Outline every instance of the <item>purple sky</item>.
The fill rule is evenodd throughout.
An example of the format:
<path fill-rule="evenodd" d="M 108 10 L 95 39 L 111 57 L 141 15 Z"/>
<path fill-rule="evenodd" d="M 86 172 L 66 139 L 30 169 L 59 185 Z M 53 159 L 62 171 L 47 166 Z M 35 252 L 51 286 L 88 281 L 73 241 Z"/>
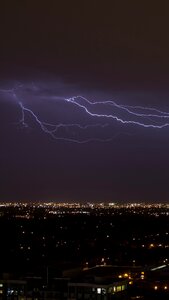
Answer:
<path fill-rule="evenodd" d="M 66 100 L 80 94 L 92 103 L 96 101 L 102 102 L 110 99 L 120 105 L 152 107 L 169 113 L 169 37 L 168 33 L 169 23 L 168 13 L 169 5 L 167 0 L 157 6 L 153 1 L 110 1 L 106 3 L 102 1 L 60 1 L 39 1 L 7 2 L 0 5 L 0 17 L 1 21 L 0 34 L 1 38 L 0 57 L 0 138 L 1 142 L 0 155 L 0 200 L 45 200 L 68 201 L 168 201 L 169 151 L 169 127 L 161 128 L 146 128 L 133 123 L 138 122 L 160 126 L 167 123 L 167 113 L 165 118 L 151 116 L 147 117 L 136 116 L 114 105 L 94 105 L 77 98 L 77 103 L 70 102 Z M 55 132 L 57 139 L 46 133 L 34 117 L 42 122 L 66 125 L 61 127 Z M 92 116 L 76 104 L 85 106 L 91 114 L 112 115 L 123 121 L 132 121 L 131 124 L 124 124 L 114 119 Z M 131 111 L 138 114 L 155 114 L 155 111 L 137 109 Z M 57 128 L 47 125 L 46 129 Z M 80 142 L 89 140 L 89 142 L 80 144 Z M 23 112 L 20 101 L 25 109 Z"/>

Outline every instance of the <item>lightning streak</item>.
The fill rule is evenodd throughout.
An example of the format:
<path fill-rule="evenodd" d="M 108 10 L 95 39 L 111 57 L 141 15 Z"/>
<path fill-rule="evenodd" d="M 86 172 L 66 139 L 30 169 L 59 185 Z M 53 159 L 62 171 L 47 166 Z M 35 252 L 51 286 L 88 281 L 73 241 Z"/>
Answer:
<path fill-rule="evenodd" d="M 131 120 L 125 120 L 121 118 L 120 119 L 117 115 L 111 114 L 94 113 L 89 110 L 86 106 L 76 101 L 76 99 L 81 98 L 91 105 L 100 104 L 107 104 L 107 101 L 103 102 L 92 102 L 83 97 L 79 96 L 75 97 L 74 97 L 66 99 L 66 101 L 70 102 L 76 105 L 81 108 L 89 115 L 93 117 L 100 118 L 104 118 L 113 119 L 123 124 L 131 124 L 140 126 L 146 128 L 152 128 L 161 129 L 165 127 L 169 126 L 169 123 L 165 123 L 161 125 L 147 124 L 146 124 L 142 122 Z M 118 105 L 116 105 L 116 107 L 124 109 L 125 108 Z M 148 117 L 153 115 L 149 115 L 145 114 L 142 116 L 147 116 Z M 133 113 L 135 116 L 137 116 L 137 114 Z M 111 100 L 111 104 L 113 103 Z"/>
<path fill-rule="evenodd" d="M 100 119 L 101 123 L 83 125 L 79 123 L 73 123 L 69 124 L 65 123 L 51 123 L 46 121 L 42 121 L 37 115 L 34 111 L 24 105 L 18 98 L 18 90 L 23 89 L 23 86 L 19 85 L 17 88 L 5 90 L 0 88 L 0 92 L 3 93 L 11 94 L 12 96 L 18 104 L 21 110 L 21 117 L 19 122 L 24 128 L 29 127 L 28 122 L 25 121 L 28 116 L 35 120 L 35 121 L 41 130 L 52 138 L 56 140 L 63 140 L 71 142 L 82 143 L 86 143 L 90 141 L 99 141 L 101 142 L 110 141 L 122 133 L 116 133 L 108 138 L 104 139 L 95 137 L 86 138 L 82 137 L 82 132 L 89 136 L 92 128 L 100 129 L 104 130 L 114 124 L 112 121 L 119 123 L 126 126 L 131 125 L 138 127 L 148 128 L 153 129 L 162 129 L 169 126 L 169 122 L 165 121 L 169 118 L 169 112 L 162 111 L 157 109 L 153 107 L 133 106 L 128 105 L 120 104 L 113 100 L 97 101 L 91 101 L 86 98 L 82 96 L 75 96 L 70 98 L 66 98 L 55 96 L 49 96 L 48 98 L 56 101 L 60 101 L 71 104 L 77 107 L 80 113 L 85 111 L 86 117 L 92 118 L 93 120 Z M 108 123 L 102 124 L 102 123 L 105 119 Z M 64 129 L 64 137 L 63 134 L 63 130 L 62 131 L 59 129 Z M 105 113 L 106 110 L 109 113 Z M 75 135 L 78 138 L 74 138 Z M 72 134 L 72 130 L 74 131 Z"/>
<path fill-rule="evenodd" d="M 169 112 L 165 112 L 157 109 L 155 108 L 144 107 L 140 106 L 136 106 L 122 105 L 118 104 L 114 101 L 110 100 L 102 101 L 96 101 L 92 102 L 90 101 L 86 98 L 82 96 L 76 96 L 65 100 L 76 103 L 76 101 L 75 100 L 79 98 L 80 99 L 84 100 L 86 102 L 91 105 L 100 105 L 100 104 L 104 105 L 108 105 L 113 106 L 119 109 L 126 111 L 130 114 L 141 117 L 147 117 L 164 118 L 169 118 Z M 159 114 L 147 113 L 139 113 L 129 110 L 131 109 L 133 110 L 138 109 L 146 111 L 154 111 Z"/>
<path fill-rule="evenodd" d="M 71 142 L 82 143 L 86 143 L 92 141 L 96 141 L 101 142 L 110 141 L 114 138 L 120 134 L 118 133 L 116 134 L 112 137 L 108 139 L 93 138 L 83 139 L 85 140 L 72 139 L 74 138 L 60 137 L 56 136 L 55 134 L 59 128 L 63 127 L 64 128 L 72 127 L 76 127 L 83 130 L 86 129 L 94 127 L 100 127 L 104 128 L 109 125 L 107 124 L 103 124 L 85 125 L 83 126 L 79 124 L 63 124 L 61 123 L 57 124 L 53 124 L 45 122 L 42 122 L 32 110 L 28 108 L 24 107 L 25 106 L 21 103 L 23 102 L 19 102 L 19 106 L 20 106 L 22 112 L 22 116 L 19 122 L 24 127 L 28 127 L 28 125 L 25 121 L 25 112 L 29 113 L 35 120 L 38 124 L 42 130 L 44 132 L 48 134 L 54 139 L 59 140 L 63 140 Z M 51 128 L 51 129 L 48 128 L 52 127 Z"/>

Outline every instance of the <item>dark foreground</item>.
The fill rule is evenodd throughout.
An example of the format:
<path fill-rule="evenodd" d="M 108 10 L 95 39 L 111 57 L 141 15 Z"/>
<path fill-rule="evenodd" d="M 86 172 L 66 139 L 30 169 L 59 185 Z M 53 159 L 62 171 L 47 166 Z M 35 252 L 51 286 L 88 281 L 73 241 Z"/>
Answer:
<path fill-rule="evenodd" d="M 138 205 L 121 206 L 117 205 L 81 205 L 77 204 L 69 205 L 64 204 L 56 205 L 52 204 L 5 204 L 0 207 L 0 232 L 1 236 L 0 251 L 0 297 L 4 299 L 78 299 L 150 299 L 169 299 L 169 213 L 168 205 L 154 205 L 150 206 Z"/>

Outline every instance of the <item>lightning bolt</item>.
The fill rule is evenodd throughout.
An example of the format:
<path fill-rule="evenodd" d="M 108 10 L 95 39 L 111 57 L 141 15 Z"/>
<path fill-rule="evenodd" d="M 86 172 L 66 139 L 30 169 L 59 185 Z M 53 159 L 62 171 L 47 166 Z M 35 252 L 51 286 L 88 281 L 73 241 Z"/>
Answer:
<path fill-rule="evenodd" d="M 157 115 L 151 114 L 140 114 L 132 112 L 127 108 L 125 106 L 117 105 L 115 102 L 111 101 L 96 102 L 92 102 L 85 98 L 81 96 L 76 96 L 71 98 L 65 99 L 65 100 L 74 104 L 83 109 L 86 113 L 92 117 L 100 118 L 104 118 L 113 119 L 123 124 L 131 124 L 140 126 L 146 128 L 152 128 L 161 129 L 165 127 L 169 126 L 169 123 L 165 123 L 161 125 L 147 124 L 146 124 L 142 122 L 131 120 L 125 120 L 121 118 L 120 119 L 117 115 L 111 114 L 94 113 L 89 110 L 85 105 L 80 103 L 76 100 L 81 99 L 82 99 L 90 105 L 92 106 L 98 104 L 110 104 L 119 108 L 125 110 L 133 115 L 137 116 L 146 117 L 163 117 L 164 119 L 164 116 Z M 160 110 L 159 113 L 161 113 Z M 169 117 L 169 116 L 165 116 L 168 117 Z"/>
<path fill-rule="evenodd" d="M 88 117 L 90 117 L 95 120 L 96 119 L 107 120 L 107 123 L 103 124 L 101 123 L 82 125 L 78 123 L 73 123 L 69 124 L 63 123 L 54 124 L 46 121 L 42 121 L 38 115 L 31 109 L 25 106 L 19 99 L 17 92 L 18 90 L 23 89 L 23 85 L 19 84 L 16 88 L 10 89 L 0 89 L 0 92 L 3 93 L 11 94 L 12 96 L 18 104 L 21 110 L 21 117 L 18 123 L 22 125 L 25 128 L 29 127 L 29 125 L 26 121 L 26 117 L 28 116 L 35 120 L 35 121 L 41 130 L 52 138 L 56 140 L 61 140 L 78 143 L 86 143 L 92 141 L 107 142 L 112 140 L 122 133 L 117 133 L 109 138 L 105 139 L 95 137 L 82 139 L 78 138 L 74 138 L 70 137 L 71 129 L 76 130 L 76 133 L 79 134 L 79 130 L 87 133 L 93 128 L 100 128 L 105 129 L 113 124 L 111 121 L 114 121 L 123 125 L 131 125 L 139 127 L 157 129 L 162 129 L 169 126 L 169 122 L 165 121 L 169 118 L 169 112 L 166 112 L 153 107 L 133 106 L 126 105 L 120 104 L 113 100 L 97 101 L 92 101 L 80 95 L 68 98 L 53 96 L 47 97 L 58 101 L 64 101 L 65 103 L 69 103 L 77 107 L 80 111 L 84 111 Z M 69 136 L 60 136 L 60 128 L 70 129 Z M 105 109 L 107 109 L 109 113 L 105 113 Z M 123 117 L 120 116 L 122 113 Z"/>
<path fill-rule="evenodd" d="M 65 99 L 66 101 L 71 102 L 72 102 L 79 98 L 87 102 L 88 104 L 93 105 L 100 105 L 100 104 L 113 106 L 126 111 L 131 114 L 136 115 L 134 116 L 147 117 L 166 118 L 169 118 L 169 112 L 165 112 L 154 108 L 139 106 L 121 105 L 116 103 L 116 102 L 112 100 L 100 101 L 96 101 L 92 102 L 88 100 L 88 99 L 84 97 L 79 95 L 80 96 L 75 96 L 71 98 Z M 147 111 L 154 111 L 159 114 L 145 113 L 139 113 L 131 111 L 130 109 L 134 110 L 137 109 Z"/>
<path fill-rule="evenodd" d="M 29 113 L 35 120 L 38 124 L 43 132 L 44 132 L 50 135 L 53 139 L 58 140 L 63 140 L 71 142 L 82 143 L 86 143 L 92 141 L 104 142 L 107 141 L 107 142 L 112 140 L 112 136 L 111 138 L 107 139 L 91 138 L 90 138 L 83 140 L 79 140 L 71 138 L 63 137 L 59 137 L 55 135 L 59 128 L 63 127 L 64 128 L 72 127 L 76 127 L 83 130 L 86 129 L 94 127 L 99 127 L 104 128 L 108 126 L 108 124 L 101 124 L 85 125 L 83 126 L 79 124 L 63 124 L 61 123 L 57 124 L 53 124 L 45 122 L 42 122 L 32 110 L 28 108 L 24 107 L 23 103 L 19 101 L 19 105 L 21 109 L 22 114 L 21 118 L 19 122 L 24 127 L 28 127 L 28 125 L 25 121 L 25 112 Z M 113 139 L 114 138 L 120 134 L 117 134 L 113 136 Z"/>

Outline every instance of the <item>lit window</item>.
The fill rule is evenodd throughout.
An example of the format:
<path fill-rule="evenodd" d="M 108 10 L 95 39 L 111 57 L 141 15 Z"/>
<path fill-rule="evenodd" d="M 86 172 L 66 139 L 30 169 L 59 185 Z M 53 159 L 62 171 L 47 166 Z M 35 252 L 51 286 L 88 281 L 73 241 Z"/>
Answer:
<path fill-rule="evenodd" d="M 117 286 L 117 292 L 120 292 L 121 290 L 121 286 Z"/>
<path fill-rule="evenodd" d="M 101 288 L 97 288 L 97 294 L 101 294 Z"/>

